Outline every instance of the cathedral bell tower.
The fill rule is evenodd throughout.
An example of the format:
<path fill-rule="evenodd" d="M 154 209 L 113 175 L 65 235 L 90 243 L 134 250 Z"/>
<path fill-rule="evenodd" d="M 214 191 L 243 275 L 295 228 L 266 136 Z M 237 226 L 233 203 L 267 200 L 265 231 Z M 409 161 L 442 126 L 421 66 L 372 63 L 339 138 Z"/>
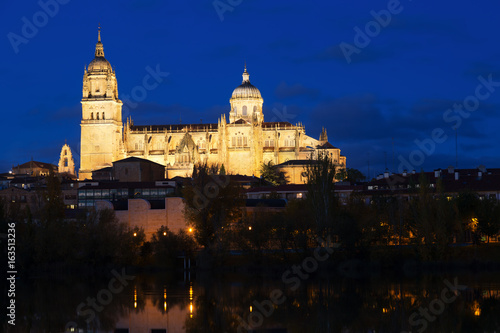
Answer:
<path fill-rule="evenodd" d="M 81 149 L 79 179 L 91 179 L 92 171 L 112 165 L 112 162 L 122 158 L 122 152 L 123 148 L 122 139 L 122 103 L 118 98 L 117 81 L 115 72 L 108 61 L 104 58 L 104 51 L 99 28 L 98 35 L 98 40 L 95 51 L 95 57 L 85 70 L 83 78 L 82 114 L 81 127 Z"/>

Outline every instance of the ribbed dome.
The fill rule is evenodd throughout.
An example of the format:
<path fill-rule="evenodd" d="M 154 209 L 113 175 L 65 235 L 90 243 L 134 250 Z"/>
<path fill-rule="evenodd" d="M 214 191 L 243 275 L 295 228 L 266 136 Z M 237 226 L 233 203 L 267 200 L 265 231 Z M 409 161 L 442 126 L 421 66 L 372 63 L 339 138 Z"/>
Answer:
<path fill-rule="evenodd" d="M 111 72 L 112 70 L 111 64 L 103 57 L 95 57 L 88 66 L 88 71 L 91 72 Z"/>
<path fill-rule="evenodd" d="M 234 90 L 232 94 L 232 98 L 242 99 L 249 98 L 262 98 L 259 90 L 249 82 L 245 82 L 239 86 Z"/>
<path fill-rule="evenodd" d="M 259 89 L 252 85 L 249 80 L 249 75 L 246 69 L 246 67 L 243 74 L 243 80 L 242 84 L 235 89 L 232 94 L 232 99 L 240 99 L 257 98 L 261 99 L 262 97 L 260 92 Z"/>

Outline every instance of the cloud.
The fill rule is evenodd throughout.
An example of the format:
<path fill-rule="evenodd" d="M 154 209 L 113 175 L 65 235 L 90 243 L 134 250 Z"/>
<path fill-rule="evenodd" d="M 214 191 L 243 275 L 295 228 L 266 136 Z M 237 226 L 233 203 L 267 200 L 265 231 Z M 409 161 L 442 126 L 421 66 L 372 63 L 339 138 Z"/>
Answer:
<path fill-rule="evenodd" d="M 361 48 L 359 53 L 352 53 L 349 57 L 350 62 L 348 62 L 344 53 L 341 48 L 340 43 L 328 47 L 317 53 L 311 57 L 302 59 L 301 61 L 324 61 L 335 60 L 347 64 L 353 64 L 375 62 L 382 59 L 392 57 L 394 52 L 390 48 L 386 48 L 382 49 L 374 45 L 369 45 L 362 49 Z M 355 47 L 352 41 L 345 42 L 348 43 Z"/>
<path fill-rule="evenodd" d="M 444 19 L 441 17 L 438 19 L 433 19 L 426 17 L 406 16 L 394 16 L 386 29 L 401 32 L 403 32 L 408 39 L 409 34 L 416 35 L 430 35 L 433 37 L 438 37 L 447 41 L 473 43 L 478 42 L 476 38 L 469 34 L 465 28 L 467 23 L 462 19 Z"/>
<path fill-rule="evenodd" d="M 301 84 L 288 85 L 286 82 L 282 81 L 275 89 L 275 93 L 276 97 L 280 99 L 284 99 L 303 96 L 312 99 L 316 99 L 319 94 L 319 90 L 305 87 Z"/>
<path fill-rule="evenodd" d="M 452 106 L 457 101 L 449 100 L 422 100 L 408 107 L 391 100 L 382 100 L 372 94 L 347 96 L 333 100 L 325 101 L 312 110 L 311 115 L 313 131 L 327 124 L 330 143 L 343 149 L 354 143 L 359 146 L 363 146 L 365 151 L 375 149 L 391 152 L 393 138 L 396 149 L 401 152 L 409 152 L 417 148 L 415 140 L 423 140 L 432 136 L 432 131 L 437 128 L 443 129 L 450 142 L 450 138 L 455 137 L 451 125 L 443 121 L 443 112 Z M 479 109 L 477 114 L 472 115 L 463 121 L 459 129 L 459 136 L 465 140 L 474 139 L 484 140 L 487 136 L 480 126 L 489 119 L 484 117 Z M 445 150 L 445 143 L 435 149 Z M 358 149 L 354 149 L 356 154 L 361 153 Z M 485 106 L 484 109 L 490 109 L 492 106 Z"/>
<path fill-rule="evenodd" d="M 476 78 L 479 76 L 487 77 L 491 74 L 493 79 L 495 82 L 500 81 L 500 69 L 496 66 L 486 62 L 473 62 L 464 72 L 464 76 Z"/>

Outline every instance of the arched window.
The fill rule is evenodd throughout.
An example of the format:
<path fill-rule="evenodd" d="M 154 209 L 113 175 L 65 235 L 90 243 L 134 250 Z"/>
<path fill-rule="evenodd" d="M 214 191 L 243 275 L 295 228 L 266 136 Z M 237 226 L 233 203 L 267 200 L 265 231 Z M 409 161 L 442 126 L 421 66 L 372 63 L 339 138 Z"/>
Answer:
<path fill-rule="evenodd" d="M 67 154 L 67 150 L 64 150 L 64 154 L 66 157 Z"/>
<path fill-rule="evenodd" d="M 232 146 L 235 147 L 244 147 L 248 146 L 248 141 L 247 137 L 242 134 L 239 133 L 232 137 Z"/>
<path fill-rule="evenodd" d="M 64 167 L 68 167 L 68 160 L 66 157 L 64 160 Z"/>
<path fill-rule="evenodd" d="M 243 116 L 246 116 L 247 114 L 247 106 L 243 106 L 242 113 Z"/>
<path fill-rule="evenodd" d="M 92 111 L 91 114 L 90 119 L 93 120 L 94 119 L 94 115 Z"/>
<path fill-rule="evenodd" d="M 99 120 L 99 112 L 97 112 L 96 115 L 96 119 Z"/>
<path fill-rule="evenodd" d="M 102 119 L 105 120 L 105 114 L 106 113 L 102 112 Z"/>
<path fill-rule="evenodd" d="M 258 107 L 254 106 L 253 111 L 255 114 L 257 112 L 257 108 Z"/>
<path fill-rule="evenodd" d="M 264 146 L 267 147 L 274 147 L 274 141 L 273 139 L 269 139 L 269 138 L 265 140 Z"/>

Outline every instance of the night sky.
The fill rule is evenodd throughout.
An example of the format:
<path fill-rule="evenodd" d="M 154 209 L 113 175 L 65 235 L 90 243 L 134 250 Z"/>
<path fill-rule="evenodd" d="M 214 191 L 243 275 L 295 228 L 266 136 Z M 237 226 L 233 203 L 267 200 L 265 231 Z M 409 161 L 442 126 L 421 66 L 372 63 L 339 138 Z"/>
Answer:
<path fill-rule="evenodd" d="M 135 105 L 123 109 L 123 118 L 131 116 L 136 124 L 216 123 L 220 114 L 229 112 L 229 99 L 234 88 L 240 84 L 245 61 L 253 84 L 259 88 L 264 99 L 264 121 L 303 122 L 308 135 L 318 138 L 323 126 L 327 128 L 329 141 L 347 157 L 347 165 L 373 177 L 388 168 L 392 171 L 404 168 L 429 171 L 455 164 L 455 128 L 458 135 L 458 164 L 459 168 L 499 167 L 500 111 L 500 19 L 500 3 L 493 1 L 462 2 L 452 1 L 353 1 L 344 0 L 315 2 L 246 0 L 197 1 L 98 1 L 60 0 L 59 8 L 49 7 L 50 15 L 42 14 L 42 8 L 37 1 L 0 1 L 0 15 L 2 40 L 0 69 L 2 106 L 0 172 L 6 172 L 15 164 L 35 160 L 57 164 L 61 147 L 66 139 L 78 159 L 83 71 L 93 58 L 99 22 L 106 59 L 115 67 L 120 98 L 124 100 L 128 94 Z M 148 67 L 165 73 L 158 87 L 135 99 L 131 96 L 148 73 Z M 35 21 L 37 32 L 23 27 Z"/>

